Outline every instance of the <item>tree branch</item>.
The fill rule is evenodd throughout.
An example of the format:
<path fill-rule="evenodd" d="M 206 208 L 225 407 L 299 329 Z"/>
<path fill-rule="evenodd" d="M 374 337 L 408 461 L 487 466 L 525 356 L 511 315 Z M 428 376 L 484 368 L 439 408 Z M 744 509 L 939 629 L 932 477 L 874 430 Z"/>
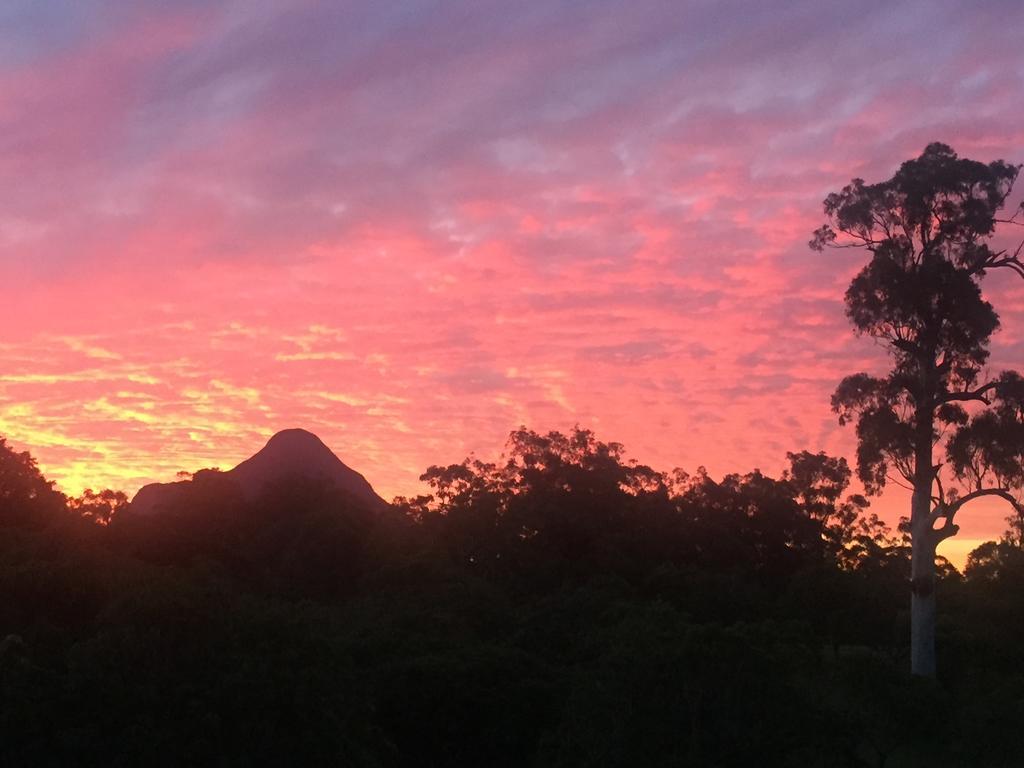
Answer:
<path fill-rule="evenodd" d="M 987 405 L 991 402 L 984 396 L 988 391 L 996 389 L 999 385 L 999 382 L 990 382 L 975 390 L 970 391 L 950 392 L 946 393 L 938 398 L 938 405 L 951 402 L 972 401 L 980 401 Z"/>
<path fill-rule="evenodd" d="M 1022 263 L 1020 258 L 1024 249 L 1024 240 L 1017 247 L 1012 255 L 1007 255 L 1006 251 L 999 251 L 980 265 L 981 269 L 991 269 L 1005 267 L 1011 270 L 1020 277 L 1024 278 L 1024 263 Z"/>
<path fill-rule="evenodd" d="M 1005 499 L 1018 512 L 1024 512 L 1024 505 L 1005 488 L 986 488 L 973 491 L 958 499 L 949 505 L 949 514 L 954 514 L 961 508 L 968 503 L 978 498 L 986 496 L 995 496 Z"/>
<path fill-rule="evenodd" d="M 973 491 L 948 504 L 940 502 L 929 516 L 929 528 L 937 543 L 953 536 L 960 530 L 954 521 L 955 515 L 966 504 L 979 498 L 989 496 L 995 496 L 1006 500 L 1019 515 L 1024 515 L 1024 506 L 1006 488 L 986 488 Z M 940 520 L 944 520 L 942 527 L 937 529 L 932 526 Z"/>
<path fill-rule="evenodd" d="M 946 503 L 946 497 L 940 474 L 942 464 L 938 464 L 933 469 L 933 474 L 939 496 L 933 500 L 936 500 L 940 506 L 944 506 Z"/>
<path fill-rule="evenodd" d="M 954 536 L 960 531 L 959 526 L 953 523 L 952 517 L 946 517 L 943 526 L 937 529 L 933 528 L 929 530 L 935 539 L 936 544 Z"/>

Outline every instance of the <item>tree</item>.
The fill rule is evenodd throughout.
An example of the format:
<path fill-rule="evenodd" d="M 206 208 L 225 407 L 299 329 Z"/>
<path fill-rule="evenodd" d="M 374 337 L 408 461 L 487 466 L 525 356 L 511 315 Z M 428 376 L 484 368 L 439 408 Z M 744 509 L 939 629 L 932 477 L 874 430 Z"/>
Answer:
<path fill-rule="evenodd" d="M 53 488 L 53 483 L 45 479 L 38 469 L 35 459 L 27 452 L 17 452 L 7 445 L 5 438 L 0 437 L 0 527 L 9 525 L 39 527 L 52 521 L 64 505 L 64 496 Z"/>
<path fill-rule="evenodd" d="M 124 492 L 105 489 L 97 492 L 87 488 L 80 496 L 69 498 L 67 503 L 69 510 L 100 525 L 109 525 L 114 518 L 128 506 L 128 498 Z"/>
<path fill-rule="evenodd" d="M 1021 167 L 1000 160 L 986 164 L 960 157 L 946 144 L 931 143 L 919 157 L 905 162 L 891 179 L 871 185 L 858 178 L 823 201 L 827 223 L 814 233 L 811 248 L 863 248 L 872 254 L 869 263 L 854 277 L 845 295 L 846 313 L 857 332 L 884 344 L 892 361 L 889 374 L 879 377 L 860 372 L 841 381 L 831 401 L 841 423 L 856 422 L 858 475 L 869 493 L 878 493 L 893 475 L 906 481 L 912 491 L 910 523 L 911 541 L 911 666 L 914 673 L 931 677 L 935 672 L 935 554 L 938 543 L 959 531 L 954 516 L 968 503 L 982 496 L 999 496 L 1020 510 L 1016 494 L 1024 484 L 1020 461 L 1024 440 L 1021 424 L 1021 379 L 1011 372 L 984 381 L 990 337 L 999 326 L 998 315 L 982 294 L 981 283 L 988 272 L 1001 268 L 1024 278 L 1023 243 L 1014 250 L 992 247 L 1000 226 L 1020 225 L 1020 209 L 1007 218 L 999 218 Z M 949 433 L 945 462 L 934 463 L 933 449 Z"/>
<path fill-rule="evenodd" d="M 834 458 L 822 452 L 815 454 L 805 450 L 798 453 L 786 453 L 791 466 L 783 474 L 783 481 L 789 483 L 796 498 L 809 516 L 822 524 L 824 536 L 840 555 L 855 542 L 857 536 L 867 532 L 871 525 L 871 520 L 864 517 L 863 512 L 870 504 L 861 494 L 851 494 L 845 499 L 841 498 L 851 482 L 852 473 L 845 458 Z"/>
<path fill-rule="evenodd" d="M 649 467 L 624 458 L 623 445 L 599 441 L 592 431 L 576 427 L 568 434 L 552 431 L 543 435 L 523 427 L 511 433 L 503 460 L 490 464 L 469 457 L 460 464 L 430 467 L 420 478 L 431 486 L 432 496 L 416 501 L 413 514 L 443 527 L 446 540 L 462 561 L 470 563 L 481 573 L 492 569 L 540 572 L 539 562 L 593 568 L 627 560 L 648 542 L 643 535 L 664 519 L 657 514 L 671 509 L 665 477 Z"/>

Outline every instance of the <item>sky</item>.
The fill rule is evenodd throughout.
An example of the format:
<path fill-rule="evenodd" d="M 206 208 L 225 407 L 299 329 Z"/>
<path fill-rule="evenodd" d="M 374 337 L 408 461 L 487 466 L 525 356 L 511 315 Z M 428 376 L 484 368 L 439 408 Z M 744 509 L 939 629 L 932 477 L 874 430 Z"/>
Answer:
<path fill-rule="evenodd" d="M 829 394 L 848 372 L 885 370 L 885 350 L 851 333 L 841 295 L 866 256 L 857 250 L 814 254 L 806 242 L 822 221 L 821 200 L 853 177 L 881 180 L 936 139 L 977 160 L 1024 161 L 1024 4 L 1017 2 L 654 2 L 643 0 L 572 2 L 410 2 L 5 0 L 0 15 L 0 433 L 36 456 L 46 475 L 72 494 L 87 486 L 126 489 L 206 466 L 233 467 L 282 427 L 310 428 L 386 497 L 424 492 L 418 477 L 428 465 L 498 456 L 511 429 L 567 430 L 579 423 L 653 467 L 780 473 L 788 450 L 823 450 L 853 459 L 854 435 L 830 412 Z M 1004 323 L 993 343 L 992 368 L 1024 367 L 1024 282 L 993 274 L 985 286 Z M 953 558 L 1004 529 L 1002 507 L 963 511 L 960 536 L 942 545 Z M 877 503 L 892 520 L 908 506 L 910 494 L 895 488 Z"/>

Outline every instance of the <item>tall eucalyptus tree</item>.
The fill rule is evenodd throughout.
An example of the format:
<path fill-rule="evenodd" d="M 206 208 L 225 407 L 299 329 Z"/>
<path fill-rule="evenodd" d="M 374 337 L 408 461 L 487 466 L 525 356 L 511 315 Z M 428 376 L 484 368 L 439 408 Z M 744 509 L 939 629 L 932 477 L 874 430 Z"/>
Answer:
<path fill-rule="evenodd" d="M 902 478 L 912 489 L 910 524 L 912 543 L 911 584 L 911 667 L 915 675 L 935 675 L 935 558 L 937 545 L 960 530 L 954 519 L 966 504 L 984 496 L 999 496 L 1021 512 L 1020 492 L 1024 489 L 1024 380 L 1014 371 L 988 376 L 989 341 L 999 326 L 998 315 L 981 290 L 984 277 L 999 269 L 1024 278 L 1023 246 L 997 247 L 1006 230 L 1022 223 L 1024 204 L 1009 216 L 1003 214 L 1021 167 L 1000 160 L 984 163 L 959 157 L 948 145 L 933 143 L 918 157 L 903 163 L 891 179 L 870 185 L 858 178 L 823 201 L 827 223 L 814 232 L 811 248 L 859 248 L 870 252 L 870 260 L 853 279 L 845 295 L 846 312 L 857 333 L 878 340 L 889 352 L 890 368 L 884 376 L 857 373 L 842 380 L 831 401 L 842 425 L 854 421 L 858 438 L 857 471 L 869 494 L 879 492 L 889 479 Z"/>

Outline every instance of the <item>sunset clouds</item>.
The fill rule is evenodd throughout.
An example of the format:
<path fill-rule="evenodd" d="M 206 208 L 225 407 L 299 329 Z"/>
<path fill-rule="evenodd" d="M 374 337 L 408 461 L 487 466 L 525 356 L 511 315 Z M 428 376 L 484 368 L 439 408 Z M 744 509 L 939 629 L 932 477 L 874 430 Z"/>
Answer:
<path fill-rule="evenodd" d="M 660 468 L 779 471 L 786 450 L 823 449 L 852 457 L 852 434 L 837 427 L 827 399 L 842 374 L 885 364 L 880 349 L 853 337 L 842 313 L 841 294 L 863 257 L 853 253 L 814 254 L 805 247 L 825 194 L 854 177 L 881 178 L 936 139 L 973 158 L 1024 161 L 1024 57 L 1018 41 L 1024 13 L 1019 3 L 468 2 L 332 3 L 270 1 L 212 3 L 16 2 L 0 12 L 0 267 L 6 306 L 0 333 L 0 433 L 37 454 L 46 472 L 71 491 L 87 484 L 129 488 L 200 465 L 233 465 L 280 427 L 311 428 L 385 495 L 419 492 L 418 475 L 428 463 L 460 460 L 469 450 L 492 456 L 514 426 L 566 429 L 578 422 Z M 1005 328 L 996 338 L 993 367 L 1024 366 L 1024 289 L 1000 274 L 988 280 Z M 1001 528 L 997 509 L 974 534 L 987 536 Z"/>

